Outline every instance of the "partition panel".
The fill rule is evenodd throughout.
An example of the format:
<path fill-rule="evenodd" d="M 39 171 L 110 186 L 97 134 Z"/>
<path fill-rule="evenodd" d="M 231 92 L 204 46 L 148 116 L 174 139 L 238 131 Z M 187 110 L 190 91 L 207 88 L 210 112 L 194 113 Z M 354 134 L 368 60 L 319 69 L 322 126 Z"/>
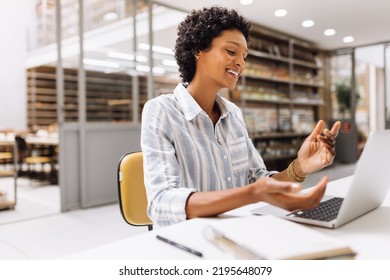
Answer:
<path fill-rule="evenodd" d="M 84 208 L 117 202 L 118 198 L 116 185 L 117 175 L 117 165 L 122 155 L 128 152 L 133 151 L 140 150 L 140 126 L 129 124 L 93 124 L 87 125 L 85 129 L 86 139 L 86 144 L 85 148 L 80 148 L 79 133 L 79 128 L 77 124 L 64 124 L 61 128 L 61 135 L 60 158 L 61 167 L 60 174 L 61 198 L 61 207 L 63 212 L 77 208 Z M 85 169 L 81 169 L 80 164 L 80 156 L 82 153 L 87 163 Z M 84 176 L 84 180 L 80 179 Z"/>
<path fill-rule="evenodd" d="M 139 125 L 130 125 L 96 124 L 94 125 L 87 125 L 86 132 L 86 140 L 87 144 L 84 151 L 87 163 L 85 171 L 85 175 L 86 184 L 82 189 L 82 193 L 81 207 L 85 208 L 110 203 L 117 202 L 118 198 L 117 191 L 117 165 L 122 155 L 131 151 L 140 151 L 140 132 L 141 130 Z"/>
<path fill-rule="evenodd" d="M 80 161 L 79 157 L 80 153 L 79 140 L 79 129 L 78 125 L 73 124 L 62 124 L 60 127 L 60 141 L 59 160 L 60 164 L 59 183 L 61 194 L 61 210 L 66 211 L 79 208 L 81 203 L 80 188 Z"/>

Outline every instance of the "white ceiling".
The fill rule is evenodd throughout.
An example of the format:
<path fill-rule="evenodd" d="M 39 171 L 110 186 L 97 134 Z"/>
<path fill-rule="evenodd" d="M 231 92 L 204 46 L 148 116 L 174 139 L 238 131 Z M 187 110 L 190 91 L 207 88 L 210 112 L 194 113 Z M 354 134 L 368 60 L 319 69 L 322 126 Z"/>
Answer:
<path fill-rule="evenodd" d="M 189 1 L 163 0 L 157 2 L 159 2 L 188 11 L 195 9 L 217 5 L 236 9 L 239 12 L 253 23 L 261 25 L 317 44 L 320 48 L 328 50 L 359 46 L 370 44 L 386 42 L 390 42 L 390 0 L 254 0 L 252 5 L 245 6 L 240 4 L 238 0 L 215 0 L 211 1 L 205 0 Z M 278 18 L 273 15 L 274 11 L 280 8 L 287 9 L 288 15 L 282 18 Z M 309 19 L 314 20 L 315 24 L 312 28 L 303 28 L 301 25 L 302 21 Z M 323 31 L 328 28 L 332 28 L 336 30 L 336 34 L 330 38 L 323 35 Z M 353 36 L 355 40 L 353 43 L 346 44 L 341 40 L 346 36 Z"/>
<path fill-rule="evenodd" d="M 390 4 L 390 0 L 254 0 L 253 4 L 249 6 L 240 5 L 239 0 L 198 0 L 194 1 L 160 0 L 157 2 L 181 9 L 187 13 L 178 13 L 174 11 L 168 11 L 163 8 L 154 10 L 155 18 L 153 23 L 156 28 L 154 35 L 154 44 L 173 49 L 175 43 L 178 24 L 190 10 L 217 5 L 236 9 L 240 13 L 254 23 L 312 42 L 322 49 L 329 50 L 367 45 L 386 42 L 390 42 Z M 127 19 L 102 28 L 102 30 L 87 32 L 85 43 L 86 57 L 106 61 L 113 61 L 121 63 L 123 67 L 116 71 L 121 71 L 129 68 L 125 61 L 108 57 L 107 52 L 112 51 L 127 53 L 132 51 L 132 37 L 128 27 L 132 19 Z M 56 49 L 54 43 L 49 51 L 45 48 L 38 54 L 34 52 L 27 58 L 26 67 L 32 67 L 48 63 L 54 63 L 56 59 Z M 78 67 L 78 50 L 77 41 L 69 40 L 63 43 L 63 50 L 64 66 L 69 67 Z M 137 31 L 138 37 L 138 43 L 147 41 L 147 16 L 138 19 Z M 374 57 L 379 55 L 381 62 L 383 49 L 370 48 L 370 55 L 366 55 L 372 64 Z M 284 8 L 289 12 L 285 18 L 277 18 L 273 15 L 274 10 Z M 301 28 L 301 22 L 307 19 L 315 20 L 315 25 L 310 28 Z M 323 36 L 323 31 L 328 28 L 334 28 L 336 32 L 335 36 L 329 37 Z M 178 69 L 160 65 L 160 59 L 155 58 L 155 66 L 166 68 L 175 72 Z M 355 41 L 349 44 L 343 43 L 342 38 L 346 36 L 353 36 Z"/>

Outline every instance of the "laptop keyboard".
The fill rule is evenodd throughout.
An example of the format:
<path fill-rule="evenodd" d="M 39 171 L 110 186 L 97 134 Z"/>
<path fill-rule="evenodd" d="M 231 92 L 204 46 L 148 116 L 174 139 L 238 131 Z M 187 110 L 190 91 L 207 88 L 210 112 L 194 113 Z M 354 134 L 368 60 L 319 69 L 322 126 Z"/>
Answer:
<path fill-rule="evenodd" d="M 330 221 L 336 218 L 338 214 L 340 208 L 343 201 L 343 198 L 338 197 L 334 197 L 334 198 L 329 199 L 320 203 L 317 207 L 309 209 L 299 210 L 293 212 L 288 215 L 292 215 L 296 217 L 312 219 L 322 221 Z"/>

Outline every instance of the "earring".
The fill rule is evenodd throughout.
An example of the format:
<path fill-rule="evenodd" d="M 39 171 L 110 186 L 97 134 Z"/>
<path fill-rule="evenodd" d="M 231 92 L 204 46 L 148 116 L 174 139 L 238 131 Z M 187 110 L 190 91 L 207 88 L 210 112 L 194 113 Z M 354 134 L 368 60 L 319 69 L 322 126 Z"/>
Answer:
<path fill-rule="evenodd" d="M 199 57 L 199 52 L 196 52 L 194 55 L 196 62 L 198 61 Z"/>

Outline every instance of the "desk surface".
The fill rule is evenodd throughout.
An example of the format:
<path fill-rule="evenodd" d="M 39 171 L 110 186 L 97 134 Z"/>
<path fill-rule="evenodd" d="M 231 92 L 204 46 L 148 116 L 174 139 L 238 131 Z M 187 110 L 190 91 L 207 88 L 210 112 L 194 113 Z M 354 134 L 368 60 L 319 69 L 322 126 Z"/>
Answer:
<path fill-rule="evenodd" d="M 59 143 L 59 138 L 57 137 L 40 137 L 30 136 L 26 138 L 25 137 L 26 143 L 36 145 L 58 145 Z M 14 139 L 2 139 L 4 140 L 0 140 L 0 145 L 9 146 L 10 146 L 14 145 L 15 141 Z"/>
<path fill-rule="evenodd" d="M 92 249 L 68 256 L 69 259 L 182 259 L 199 259 L 199 258 L 186 252 L 157 240 L 155 236 L 158 234 L 169 236 L 174 240 L 185 244 L 192 248 L 208 253 L 204 254 L 204 259 L 232 259 L 232 256 L 221 251 L 210 243 L 197 240 L 189 241 L 186 235 L 190 232 L 196 231 L 200 231 L 200 227 L 227 219 L 238 219 L 248 217 L 256 218 L 261 216 L 252 216 L 248 211 L 264 203 L 257 204 L 249 205 L 226 213 L 215 218 L 199 219 L 195 219 L 187 221 L 164 228 L 158 229 L 121 240 Z M 337 229 L 328 229 L 311 226 L 303 225 L 302 226 L 324 234 L 341 243 L 347 244 L 358 253 L 355 259 L 381 259 L 390 260 L 390 192 L 386 198 L 384 203 L 378 208 L 352 221 Z M 330 182 L 327 188 L 326 194 L 344 196 L 348 188 L 352 177 L 347 177 L 342 179 Z M 272 235 L 272 228 L 267 227 L 268 232 Z"/>

